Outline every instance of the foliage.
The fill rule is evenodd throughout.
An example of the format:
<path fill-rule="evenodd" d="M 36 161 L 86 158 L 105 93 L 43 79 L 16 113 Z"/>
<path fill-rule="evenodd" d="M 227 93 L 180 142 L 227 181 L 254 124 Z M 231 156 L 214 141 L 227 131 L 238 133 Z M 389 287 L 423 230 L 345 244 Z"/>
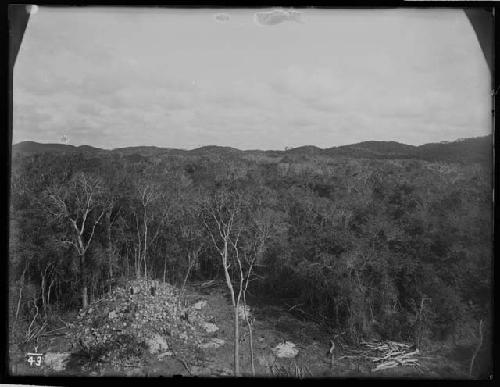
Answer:
<path fill-rule="evenodd" d="M 396 340 L 411 340 L 420 331 L 430 338 L 445 339 L 489 316 L 491 295 L 491 186 L 489 169 L 480 164 L 425 161 L 413 159 L 361 159 L 305 153 L 288 159 L 251 157 L 247 154 L 214 149 L 196 153 L 171 153 L 137 158 L 102 152 L 98 154 L 70 153 L 18 154 L 13 161 L 12 180 L 10 260 L 12 277 L 18 282 L 27 266 L 26 283 L 34 284 L 39 299 L 65 310 L 80 307 L 82 295 L 78 285 L 81 273 L 77 259 L 81 251 L 71 247 L 79 243 L 71 218 L 81 231 L 88 197 L 82 176 L 90 176 L 99 188 L 94 210 L 87 214 L 88 225 L 82 234 L 90 295 L 96 299 L 122 278 L 146 277 L 181 284 L 186 276 L 190 257 L 196 252 L 197 262 L 188 278 L 208 279 L 224 277 L 219 255 L 220 241 L 214 242 L 207 230 L 218 230 L 206 208 L 219 209 L 220 220 L 226 222 L 237 208 L 238 215 L 230 236 L 233 243 L 237 234 L 241 263 L 246 267 L 255 257 L 251 292 L 261 297 L 270 297 L 300 306 L 293 310 L 320 319 L 355 341 L 373 334 Z M 25 314 L 33 297 L 26 291 L 21 296 Z M 47 266 L 46 287 L 42 292 L 43 275 Z M 47 301 L 48 285 L 53 282 L 51 298 Z M 420 306 L 423 299 L 429 300 L 421 312 Z M 238 264 L 231 264 L 232 275 Z M 112 208 L 107 216 L 104 207 Z"/>

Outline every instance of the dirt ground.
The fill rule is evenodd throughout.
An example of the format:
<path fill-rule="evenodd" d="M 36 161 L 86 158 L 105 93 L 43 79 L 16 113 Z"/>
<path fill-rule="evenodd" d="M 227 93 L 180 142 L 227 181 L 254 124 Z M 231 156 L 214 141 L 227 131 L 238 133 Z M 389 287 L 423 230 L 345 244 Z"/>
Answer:
<path fill-rule="evenodd" d="M 327 356 L 329 337 L 326 331 L 315 323 L 300 320 L 281 307 L 269 305 L 250 305 L 255 320 L 253 333 L 255 376 L 273 376 L 269 365 L 276 360 L 271 351 L 277 344 L 287 341 L 294 342 L 299 352 L 295 360 L 279 359 L 276 364 L 289 371 L 288 375 L 292 377 L 297 369 L 306 377 L 404 378 L 463 379 L 467 377 L 472 348 L 451 348 L 445 345 L 432 351 L 422 351 L 419 361 L 419 366 L 398 367 L 374 373 L 370 361 L 354 361 L 350 359 L 341 359 L 343 350 L 336 353 L 336 360 L 332 368 Z M 148 354 L 139 368 L 125 365 L 115 366 L 100 362 L 91 362 L 74 348 L 61 331 L 59 336 L 48 337 L 39 344 L 39 352 L 68 353 L 69 358 L 64 369 L 57 371 L 47 366 L 37 367 L 30 367 L 25 359 L 25 352 L 34 350 L 27 348 L 20 348 L 14 345 L 10 346 L 10 370 L 12 375 L 77 376 L 142 376 L 147 377 L 180 375 L 187 376 L 231 376 L 233 364 L 233 320 L 232 308 L 224 288 L 213 288 L 209 291 L 202 292 L 191 288 L 188 293 L 188 302 L 192 304 L 201 300 L 207 301 L 206 309 L 219 329 L 213 336 L 225 341 L 219 348 L 198 348 L 188 364 L 180 354 L 159 358 Z M 252 376 L 248 331 L 245 323 L 241 323 L 240 332 L 240 368 L 243 376 Z"/>

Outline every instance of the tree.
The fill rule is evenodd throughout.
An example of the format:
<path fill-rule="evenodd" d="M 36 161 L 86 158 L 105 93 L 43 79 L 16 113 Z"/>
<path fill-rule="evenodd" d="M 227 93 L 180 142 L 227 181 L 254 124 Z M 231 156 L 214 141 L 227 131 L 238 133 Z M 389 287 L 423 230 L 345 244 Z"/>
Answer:
<path fill-rule="evenodd" d="M 239 239 L 242 231 L 241 222 L 241 213 L 243 204 L 241 194 L 237 192 L 228 190 L 224 187 L 217 190 L 208 196 L 204 204 L 202 216 L 202 220 L 215 248 L 221 257 L 222 266 L 227 286 L 229 291 L 234 312 L 234 372 L 235 376 L 239 376 L 240 372 L 239 365 L 239 308 L 242 292 L 244 279 L 241 270 L 241 262 L 239 256 Z M 240 274 L 238 292 L 236 295 L 232 279 L 229 270 L 232 266 L 240 263 Z"/>
<path fill-rule="evenodd" d="M 136 229 L 136 254 L 135 267 L 137 279 L 143 276 L 147 279 L 148 273 L 148 249 L 157 239 L 167 217 L 169 210 L 169 206 L 165 200 L 166 196 L 162 191 L 160 185 L 150 180 L 142 180 L 137 183 L 135 193 L 136 205 L 133 211 Z"/>
<path fill-rule="evenodd" d="M 190 196 L 187 201 L 183 203 L 180 213 L 179 225 L 180 233 L 178 240 L 184 252 L 187 256 L 187 270 L 182 285 L 179 300 L 180 303 L 184 293 L 185 286 L 192 270 L 198 265 L 198 258 L 200 254 L 205 247 L 204 231 L 199 221 L 202 207 L 199 204 L 198 198 Z M 166 258 L 163 279 L 165 280 Z"/>
<path fill-rule="evenodd" d="M 262 258 L 265 250 L 266 243 L 274 231 L 280 223 L 278 213 L 270 208 L 263 206 L 263 200 L 259 198 L 252 203 L 253 205 L 247 213 L 248 218 L 246 223 L 247 227 L 243 234 L 242 254 L 236 254 L 236 257 L 239 269 L 240 287 L 239 293 L 242 295 L 244 316 L 248 328 L 252 373 L 255 377 L 254 355 L 253 346 L 253 331 L 251 322 L 248 313 L 249 308 L 246 299 L 247 292 L 250 282 L 253 278 L 254 268 L 262 262 Z"/>
<path fill-rule="evenodd" d="M 86 270 L 86 254 L 93 240 L 96 228 L 99 223 L 106 212 L 108 205 L 104 197 L 104 182 L 99 178 L 91 174 L 79 172 L 73 176 L 67 185 L 63 184 L 55 184 L 47 188 L 45 194 L 47 211 L 55 218 L 66 224 L 66 227 L 68 239 L 61 241 L 74 247 L 79 257 L 79 265 L 82 306 L 85 308 L 88 304 L 88 276 Z"/>

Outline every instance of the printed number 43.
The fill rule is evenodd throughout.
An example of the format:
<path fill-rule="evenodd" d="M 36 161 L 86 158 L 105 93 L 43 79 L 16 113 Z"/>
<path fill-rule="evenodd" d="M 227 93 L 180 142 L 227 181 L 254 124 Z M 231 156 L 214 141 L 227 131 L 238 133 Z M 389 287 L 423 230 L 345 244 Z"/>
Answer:
<path fill-rule="evenodd" d="M 28 359 L 28 364 L 29 362 L 30 366 L 36 365 L 36 366 L 40 367 L 41 365 L 42 358 L 41 355 L 37 355 L 36 357 L 36 361 L 32 355 L 30 355 Z"/>

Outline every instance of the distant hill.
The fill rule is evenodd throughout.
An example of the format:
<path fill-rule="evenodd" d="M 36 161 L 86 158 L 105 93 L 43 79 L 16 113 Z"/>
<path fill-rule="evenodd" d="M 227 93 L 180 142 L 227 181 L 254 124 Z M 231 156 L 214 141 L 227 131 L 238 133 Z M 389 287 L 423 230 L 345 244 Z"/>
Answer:
<path fill-rule="evenodd" d="M 403 144 L 393 141 L 366 141 L 355 144 L 337 147 L 335 148 L 330 148 L 329 151 L 333 153 L 337 152 L 339 153 L 350 154 L 363 153 L 369 155 L 375 155 L 392 156 L 403 155 L 411 153 L 417 147 L 410 145 Z"/>
<path fill-rule="evenodd" d="M 310 145 L 305 145 L 307 146 L 302 146 L 294 148 L 287 149 L 284 153 L 291 154 L 312 155 L 317 155 L 323 153 L 324 150 L 318 147 Z"/>
<path fill-rule="evenodd" d="M 189 151 L 183 149 L 165 148 L 158 147 L 154 146 L 135 146 L 137 147 L 116 148 L 111 151 L 113 153 L 124 155 L 124 156 L 137 155 L 149 157 L 150 156 L 156 156 L 168 154 L 169 155 L 173 154 L 177 155 L 184 154 Z"/>
<path fill-rule="evenodd" d="M 210 155 L 214 154 L 225 155 L 235 155 L 243 153 L 244 152 L 240 150 L 235 148 L 222 146 L 212 145 L 208 145 L 210 146 L 205 146 L 191 150 L 190 149 L 189 154 L 194 155 Z"/>
<path fill-rule="evenodd" d="M 72 145 L 70 145 L 51 143 L 45 144 L 32 141 L 24 141 L 17 144 L 13 145 L 12 149 L 13 153 L 32 154 L 38 153 L 53 152 L 69 153 L 78 152 L 92 152 L 92 153 L 105 151 L 100 148 L 96 148 L 88 145 L 84 145 L 76 147 Z"/>
<path fill-rule="evenodd" d="M 48 152 L 62 152 L 105 153 L 109 152 L 126 156 L 140 156 L 144 157 L 159 156 L 183 156 L 238 157 L 251 158 L 257 160 L 296 162 L 300 162 L 317 156 L 331 158 L 341 157 L 361 159 L 419 159 L 429 161 L 456 162 L 461 163 L 491 163 L 492 141 L 492 135 L 465 139 L 448 142 L 431 143 L 418 146 L 408 145 L 392 141 L 367 141 L 354 144 L 323 149 L 310 145 L 293 148 L 282 151 L 274 150 L 249 150 L 243 151 L 236 148 L 212 145 L 189 150 L 151 146 L 143 146 L 116 148 L 110 151 L 86 145 L 76 147 L 72 145 L 56 144 L 44 144 L 31 141 L 20 142 L 12 147 L 13 154 L 30 154 Z"/>
<path fill-rule="evenodd" d="M 460 139 L 452 142 L 442 143 L 431 143 L 422 145 L 416 148 L 413 154 L 415 158 L 431 161 L 437 160 L 440 161 L 461 161 L 467 163 L 472 162 L 491 163 L 492 157 L 492 135 L 474 138 Z"/>
<path fill-rule="evenodd" d="M 39 143 L 32 141 L 24 141 L 16 144 L 12 147 L 13 152 L 28 153 L 58 152 L 72 152 L 77 149 L 73 145 L 55 144 L 50 144 L 52 143 L 46 144 Z"/>
<path fill-rule="evenodd" d="M 101 148 L 97 148 L 87 145 L 80 145 L 82 146 L 78 146 L 77 149 L 78 151 L 89 152 L 100 152 L 105 151 L 105 150 Z"/>
<path fill-rule="evenodd" d="M 332 157 L 338 156 L 354 158 L 398 159 L 420 159 L 428 161 L 462 162 L 465 163 L 491 163 L 492 138 L 490 134 L 486 136 L 458 140 L 448 142 L 432 143 L 416 146 L 408 145 L 392 141 L 368 141 L 350 145 L 342 146 L 326 149 L 325 153 Z"/>

